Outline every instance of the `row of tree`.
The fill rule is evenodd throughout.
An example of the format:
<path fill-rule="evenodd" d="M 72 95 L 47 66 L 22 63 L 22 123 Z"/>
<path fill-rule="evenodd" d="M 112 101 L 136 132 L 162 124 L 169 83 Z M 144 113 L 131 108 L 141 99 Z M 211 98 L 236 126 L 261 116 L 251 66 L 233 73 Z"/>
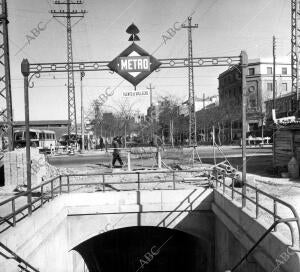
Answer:
<path fill-rule="evenodd" d="M 136 113 L 132 104 L 126 101 L 116 107 L 113 113 L 104 112 L 95 99 L 91 109 L 94 113 L 94 118 L 92 121 L 95 135 L 105 137 L 112 137 L 118 135 L 123 135 L 128 140 L 134 138 L 134 140 L 141 144 L 148 144 L 152 141 L 154 133 L 158 135 L 162 138 L 164 142 L 173 145 L 181 145 L 188 142 L 189 122 L 188 116 L 180 115 L 180 105 L 182 105 L 182 101 L 178 101 L 171 97 L 161 97 L 159 100 L 159 106 L 158 113 L 155 117 L 147 116 L 137 121 L 135 117 Z M 222 144 L 224 141 L 231 142 L 239 139 L 241 130 L 241 104 L 236 100 L 232 100 L 223 105 L 212 107 L 198 111 L 196 115 L 197 129 L 197 142 L 212 142 L 212 132 L 214 129 L 217 143 Z"/>

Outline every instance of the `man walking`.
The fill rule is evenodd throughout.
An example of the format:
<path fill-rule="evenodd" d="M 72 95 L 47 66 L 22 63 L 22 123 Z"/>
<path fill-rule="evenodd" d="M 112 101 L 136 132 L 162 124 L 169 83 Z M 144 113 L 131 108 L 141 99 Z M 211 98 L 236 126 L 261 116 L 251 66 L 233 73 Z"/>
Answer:
<path fill-rule="evenodd" d="M 120 145 L 118 136 L 117 138 L 116 136 L 113 140 L 112 146 L 113 148 L 113 155 L 112 166 L 114 169 L 115 163 L 118 160 L 121 166 L 123 166 L 123 164 L 122 160 L 120 156 L 120 151 L 119 147 Z"/>

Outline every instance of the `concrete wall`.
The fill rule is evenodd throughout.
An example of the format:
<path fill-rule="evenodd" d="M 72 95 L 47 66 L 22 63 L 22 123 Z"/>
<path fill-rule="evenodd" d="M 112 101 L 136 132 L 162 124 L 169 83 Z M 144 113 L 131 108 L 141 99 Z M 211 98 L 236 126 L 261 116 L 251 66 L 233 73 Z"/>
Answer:
<path fill-rule="evenodd" d="M 210 271 L 213 271 L 214 233 L 214 219 L 210 209 L 213 198 L 211 189 L 198 189 L 193 190 L 169 190 L 117 192 L 102 192 L 90 194 L 86 193 L 63 195 L 46 205 L 31 216 L 18 224 L 15 228 L 10 229 L 0 236 L 0 241 L 6 245 L 31 264 L 44 272 L 51 271 L 83 271 L 83 262 L 80 256 L 71 249 L 78 244 L 93 236 L 113 228 L 121 228 L 129 226 L 158 226 L 178 229 L 194 235 L 202 239 L 209 250 L 210 264 Z M 0 256 L 0 268 L 5 267 L 5 271 L 16 271 L 15 266 L 10 264 Z"/>
<path fill-rule="evenodd" d="M 200 190 L 152 191 L 130 192 L 117 193 L 119 192 L 112 192 L 103 195 L 104 197 L 100 199 L 95 195 L 90 195 L 82 196 L 79 201 L 74 202 L 70 199 L 68 211 L 69 245 L 70 249 L 88 239 L 101 233 L 115 229 L 133 226 L 154 226 L 171 228 L 175 228 L 196 236 L 203 240 L 207 249 L 209 250 L 210 264 L 211 271 L 213 271 L 214 238 L 213 237 L 214 219 L 210 210 L 212 199 L 212 190 L 208 189 L 198 189 Z M 82 271 L 83 266 L 83 262 L 81 258 L 78 254 L 73 252 L 73 266 L 77 267 L 76 271 Z"/>
<path fill-rule="evenodd" d="M 223 272 L 230 269 L 236 265 L 261 236 L 265 233 L 266 228 L 251 216 L 248 214 L 247 210 L 241 208 L 236 205 L 230 200 L 215 190 L 214 193 L 214 202 L 212 205 L 212 210 L 216 216 L 215 229 L 215 256 L 216 272 Z M 253 252 L 248 259 L 243 264 L 240 271 L 249 272 L 267 272 L 272 271 L 293 272 L 300 271 L 300 254 L 292 248 L 287 246 L 291 243 L 278 232 L 272 232 L 267 236 Z M 275 267 L 280 263 L 280 269 L 275 271 Z"/>
<path fill-rule="evenodd" d="M 16 227 L 9 229 L 0 235 L 0 241 L 22 258 L 41 271 L 72 271 L 71 270 L 70 264 L 71 260 L 71 254 L 69 254 L 67 246 L 68 240 L 67 226 L 66 222 L 67 212 L 64 206 L 64 196 L 55 200 L 33 213 L 33 215 L 19 222 Z M 0 263 L 1 271 L 18 271 L 16 268 L 16 262 L 7 262 L 4 258 L 0 257 Z M 66 269 L 62 270 L 61 267 L 66 267 Z"/>
<path fill-rule="evenodd" d="M 106 231 L 132 226 L 153 226 L 173 228 L 189 233 L 200 239 L 207 250 L 210 261 L 209 266 L 209 271 L 222 272 L 233 267 L 259 238 L 264 233 L 265 228 L 257 222 L 243 210 L 215 190 L 201 188 L 192 190 L 167 190 L 115 192 L 107 192 L 70 194 L 60 196 L 37 211 L 30 217 L 18 223 L 16 227 L 8 230 L 0 235 L 0 241 L 6 245 L 31 264 L 44 272 L 61 271 L 83 271 L 83 261 L 80 256 L 70 249 L 87 239 Z M 286 240 L 276 233 L 271 233 L 263 242 L 244 265 L 242 271 L 250 272 L 268 272 L 273 270 L 282 253 L 287 252 Z M 289 252 L 294 253 L 280 267 L 282 272 L 289 272 L 300 271 L 299 254 L 288 248 Z M 0 256 L 0 263 L 1 271 L 17 271 L 16 264 L 12 264 Z"/>

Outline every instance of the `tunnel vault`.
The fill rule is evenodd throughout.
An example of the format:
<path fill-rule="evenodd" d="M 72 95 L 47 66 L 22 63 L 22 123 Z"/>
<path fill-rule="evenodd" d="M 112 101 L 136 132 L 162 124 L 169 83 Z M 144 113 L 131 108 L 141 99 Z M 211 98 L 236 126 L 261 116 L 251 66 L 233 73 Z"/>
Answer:
<path fill-rule="evenodd" d="M 205 246 L 205 244 L 200 238 L 175 229 L 147 226 L 140 226 L 136 227 L 130 227 L 113 230 L 93 237 L 72 248 L 82 256 L 90 272 L 113 272 L 140 271 L 147 272 L 154 271 L 158 272 L 163 271 L 175 271 L 204 272 L 208 271 L 208 250 Z"/>

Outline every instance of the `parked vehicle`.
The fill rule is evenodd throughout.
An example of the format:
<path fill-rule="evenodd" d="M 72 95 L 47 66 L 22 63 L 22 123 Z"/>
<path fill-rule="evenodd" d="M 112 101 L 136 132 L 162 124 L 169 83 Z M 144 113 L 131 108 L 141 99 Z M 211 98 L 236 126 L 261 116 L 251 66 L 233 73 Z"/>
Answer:
<path fill-rule="evenodd" d="M 39 148 L 41 152 L 42 151 L 49 151 L 51 147 L 55 147 L 56 143 L 56 136 L 55 132 L 50 130 L 45 130 L 31 129 L 29 130 L 30 146 Z M 17 148 L 21 148 L 26 146 L 26 134 L 25 129 L 14 130 L 13 140 L 14 138 L 14 147 Z"/>
<path fill-rule="evenodd" d="M 78 132 L 77 137 L 75 133 L 71 133 L 70 136 L 70 138 L 68 134 L 64 134 L 60 137 L 58 141 L 61 144 L 59 145 L 65 146 L 78 144 L 81 148 L 82 139 L 80 134 Z M 84 135 L 85 148 L 87 148 L 88 144 L 88 141 L 89 135 Z"/>

